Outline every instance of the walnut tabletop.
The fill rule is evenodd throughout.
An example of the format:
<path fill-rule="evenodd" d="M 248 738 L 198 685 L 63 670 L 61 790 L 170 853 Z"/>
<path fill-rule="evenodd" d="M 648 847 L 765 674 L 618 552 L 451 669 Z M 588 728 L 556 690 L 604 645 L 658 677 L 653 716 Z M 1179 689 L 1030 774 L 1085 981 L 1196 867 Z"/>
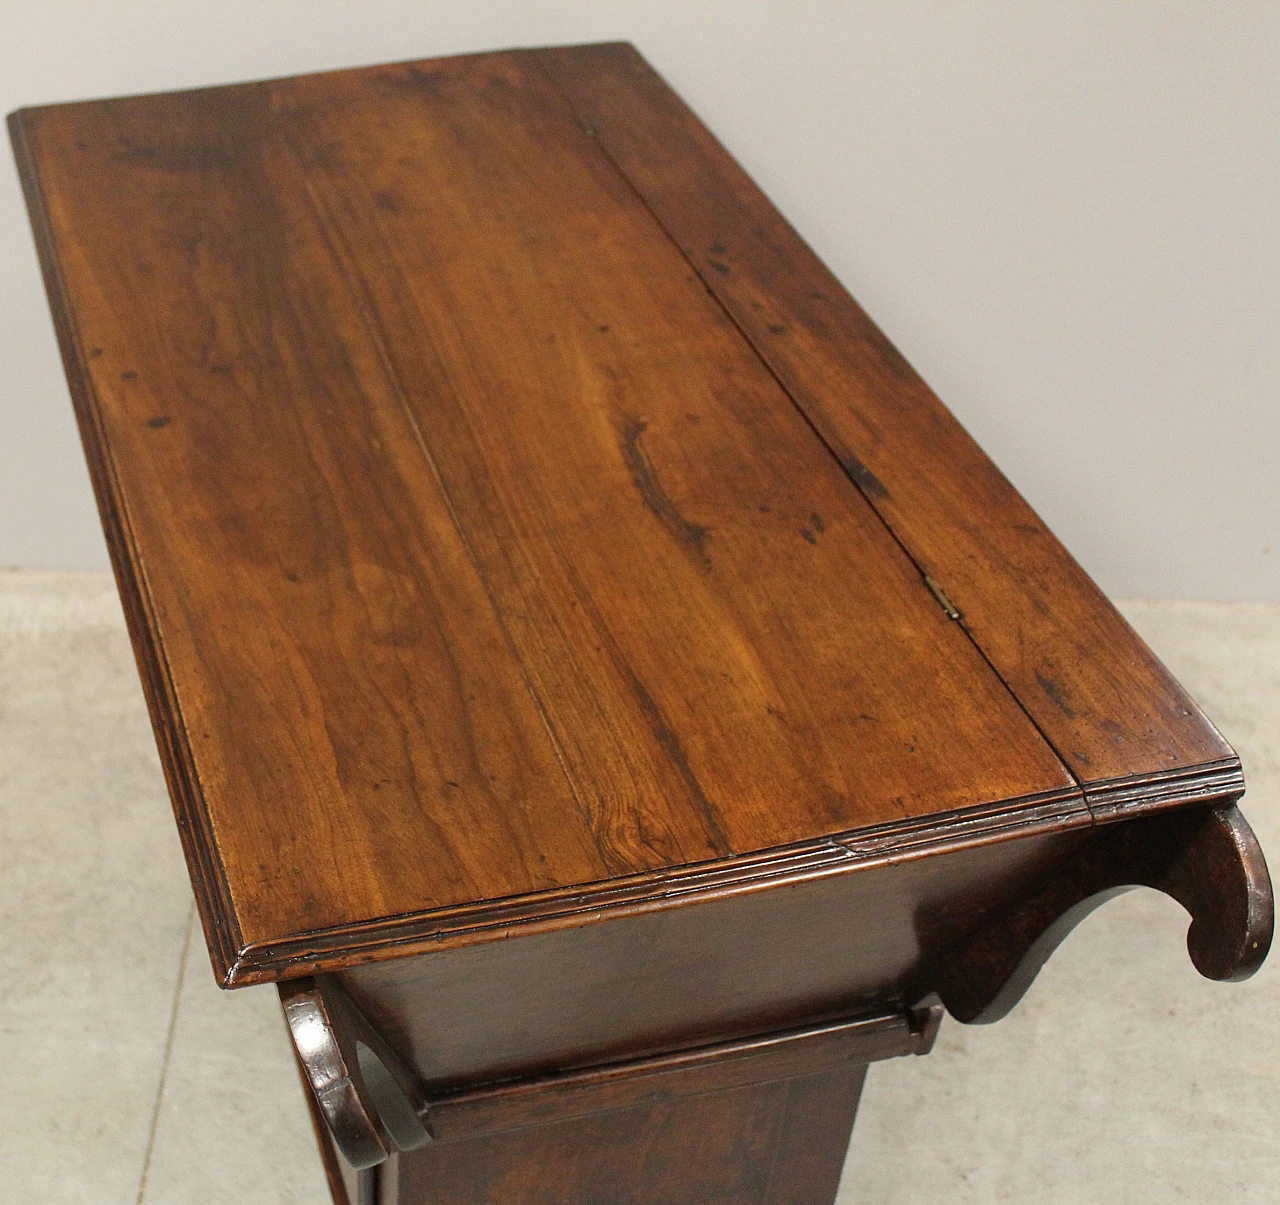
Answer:
<path fill-rule="evenodd" d="M 480 1074 L 464 1038 L 439 1055 L 383 966 L 410 960 L 421 978 L 488 946 L 555 1027 L 552 988 L 533 986 L 553 933 L 652 923 L 628 950 L 691 940 L 672 917 L 748 897 L 777 904 L 734 923 L 793 942 L 835 880 L 865 884 L 830 914 L 877 933 L 867 974 L 813 986 L 807 1004 L 773 995 L 707 1003 L 687 1032 L 726 1041 L 765 1018 L 810 1023 L 837 999 L 913 1002 L 928 989 L 977 1017 L 1056 914 L 1115 880 L 1154 883 L 1205 909 L 1203 962 L 1230 978 L 1260 962 L 1271 913 L 1264 866 L 1234 804 L 1244 784 L 1234 751 L 941 403 L 713 137 L 630 46 L 617 44 L 486 54 L 19 111 L 10 121 L 78 417 L 215 969 L 225 986 L 365 969 L 344 982 L 423 1081 L 456 1084 Z M 624 1024 L 617 1003 L 594 1030 L 511 1053 L 502 1071 L 540 1072 L 619 1052 L 656 1051 L 681 1023 Z M 627 990 L 616 950 L 565 944 L 555 956 L 564 976 L 614 975 L 611 1000 Z M 1174 846 L 1214 872 L 1171 871 Z M 964 936 L 967 967 L 937 963 Z M 1013 919 L 978 933 L 998 903 Z"/>

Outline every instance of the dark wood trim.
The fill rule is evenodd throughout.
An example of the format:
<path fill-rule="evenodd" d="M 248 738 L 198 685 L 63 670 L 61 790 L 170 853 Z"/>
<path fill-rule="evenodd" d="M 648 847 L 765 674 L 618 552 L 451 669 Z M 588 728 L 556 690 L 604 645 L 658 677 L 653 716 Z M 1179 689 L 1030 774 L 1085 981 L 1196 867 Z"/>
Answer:
<path fill-rule="evenodd" d="M 405 1067 L 334 980 L 324 977 L 291 982 L 280 987 L 281 1003 L 304 1080 L 333 1143 L 351 1168 L 361 1171 L 385 1161 L 392 1150 L 410 1151 L 430 1140 L 422 1121 L 427 1104 L 411 1071 Z"/>
<path fill-rule="evenodd" d="M 353 1169 L 367 1169 L 428 1142 L 464 1141 L 504 1132 L 652 1105 L 661 1101 L 803 1078 L 890 1058 L 929 1053 L 942 1020 L 942 1005 L 932 1002 L 913 1009 L 836 1019 L 775 1032 L 515 1080 L 471 1086 L 433 1095 L 423 1089 L 332 977 L 322 976 L 279 985 L 280 997 L 315 1121 Z M 371 1055 L 382 1066 L 381 1084 L 372 1075 Z"/>
<path fill-rule="evenodd" d="M 993 920 L 955 950 L 927 977 L 955 1018 L 968 1023 L 988 1023 L 1001 1019 L 1018 1002 L 1053 951 L 1081 920 L 1100 905 L 1137 885 L 1165 892 L 1184 906 L 1192 918 L 1186 943 L 1194 965 L 1203 976 L 1216 980 L 1241 980 L 1253 974 L 1267 956 L 1273 935 L 1272 887 L 1265 860 L 1253 832 L 1236 806 L 1232 805 L 1164 813 L 1109 828 L 1065 862 L 1034 896 Z"/>
<path fill-rule="evenodd" d="M 1244 794 L 1245 786 L 1242 768 L 1238 759 L 1233 758 L 1203 765 L 1178 768 L 1163 772 L 1133 775 L 1087 784 L 1085 797 L 1090 810 L 1099 822 L 1152 813 L 1166 808 L 1214 802 L 1234 801 Z"/>
<path fill-rule="evenodd" d="M 293 1052 L 309 1116 L 316 1139 L 327 1182 L 334 1205 L 364 1205 L 358 1198 L 358 1189 L 354 1198 L 347 1181 L 356 1179 L 361 1174 L 344 1165 L 333 1144 L 328 1127 L 307 1077 L 307 1073 L 295 1045 Z"/>
<path fill-rule="evenodd" d="M 394 1156 L 376 1169 L 380 1205 L 548 1205 L 728 1205 L 833 1205 L 867 1069 L 865 1064 L 848 1063 L 805 1077 L 656 1100 L 616 1112 L 601 1113 L 453 1142 L 430 1144 L 410 1154 Z"/>
<path fill-rule="evenodd" d="M 227 969 L 226 987 L 277 981 L 488 940 L 578 925 L 839 874 L 854 873 L 872 866 L 961 850 L 1004 840 L 1110 822 L 1182 805 L 1233 801 L 1244 789 L 1238 762 L 1226 761 L 1157 775 L 1138 775 L 1106 786 L 1098 803 L 1069 790 L 843 834 L 782 850 L 679 867 L 662 872 L 474 905 L 386 918 L 365 926 L 301 934 L 287 941 L 242 948 Z"/>
<path fill-rule="evenodd" d="M 848 1019 L 646 1058 L 458 1092 L 431 1100 L 426 1117 L 436 1141 L 456 1140 L 648 1104 L 659 1098 L 695 1095 L 749 1085 L 770 1083 L 822 1073 L 842 1064 L 859 1064 L 930 1052 L 943 1012 L 937 1008 Z"/>

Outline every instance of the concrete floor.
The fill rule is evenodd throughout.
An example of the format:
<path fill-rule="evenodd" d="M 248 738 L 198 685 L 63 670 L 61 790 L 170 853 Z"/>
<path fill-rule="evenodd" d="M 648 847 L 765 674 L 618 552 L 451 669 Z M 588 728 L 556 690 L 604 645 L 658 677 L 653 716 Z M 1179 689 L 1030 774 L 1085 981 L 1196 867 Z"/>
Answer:
<path fill-rule="evenodd" d="M 264 987 L 223 994 L 213 984 L 114 588 L 106 576 L 0 573 L 0 1059 L 6 1090 L 0 1094 L 0 1200 L 48 1205 L 324 1205 L 327 1198 L 273 990 Z M 1280 1030 L 1273 1005 L 1280 959 L 1244 985 L 1216 985 L 1197 979 L 1184 950 L 1185 916 L 1176 904 L 1148 892 L 1134 892 L 1091 916 L 1054 957 L 1020 1007 L 997 1027 L 967 1028 L 947 1022 L 933 1056 L 880 1064 L 871 1070 L 839 1205 L 917 1203 L 1273 1202 L 1280 1199 Z M 1239 748 L 1251 787 L 1245 809 L 1265 848 L 1280 862 L 1280 607 L 1145 602 L 1123 604 L 1125 612 Z"/>

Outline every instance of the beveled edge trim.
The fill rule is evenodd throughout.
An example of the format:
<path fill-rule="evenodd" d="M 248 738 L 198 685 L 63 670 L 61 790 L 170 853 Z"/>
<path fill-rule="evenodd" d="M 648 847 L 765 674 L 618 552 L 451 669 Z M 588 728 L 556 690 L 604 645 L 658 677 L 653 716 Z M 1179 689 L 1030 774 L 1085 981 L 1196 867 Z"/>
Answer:
<path fill-rule="evenodd" d="M 222 985 L 229 987 L 284 980 L 522 934 L 568 928 L 859 871 L 875 865 L 904 861 L 1040 833 L 1068 831 L 1094 822 L 1078 787 L 1067 787 L 1014 800 L 897 822 L 739 856 L 565 888 L 381 918 L 360 924 L 305 932 L 274 941 L 247 944 L 232 961 Z"/>
<path fill-rule="evenodd" d="M 60 263 L 55 251 L 55 239 L 32 145 L 33 121 L 39 107 L 19 109 L 7 115 L 7 124 L 67 382 L 118 590 L 209 951 L 216 973 L 226 982 L 244 941 L 231 899 L 228 880 L 217 851 L 176 692 L 158 630 L 143 561 L 139 556 L 118 478 L 103 431 L 98 399 L 84 356 Z"/>
<path fill-rule="evenodd" d="M 1134 775 L 1077 788 L 1072 787 L 946 813 L 894 822 L 747 855 L 548 891 L 382 918 L 365 923 L 297 934 L 277 941 L 246 944 L 230 963 L 223 984 L 228 987 L 280 980 L 524 934 L 556 930 L 849 873 L 879 865 L 947 853 L 1011 839 L 1111 823 L 1172 808 L 1212 802 L 1232 802 L 1244 792 L 1244 781 L 1238 758 Z"/>
<path fill-rule="evenodd" d="M 1236 756 L 1200 765 L 1132 775 L 1083 784 L 1086 802 L 1097 820 L 1102 823 L 1184 805 L 1237 799 L 1246 791 L 1241 763 Z"/>

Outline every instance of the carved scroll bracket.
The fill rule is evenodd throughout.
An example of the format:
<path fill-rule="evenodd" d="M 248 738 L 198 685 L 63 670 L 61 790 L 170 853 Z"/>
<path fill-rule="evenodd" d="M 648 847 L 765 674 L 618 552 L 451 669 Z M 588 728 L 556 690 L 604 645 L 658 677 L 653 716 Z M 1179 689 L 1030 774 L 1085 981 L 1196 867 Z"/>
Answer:
<path fill-rule="evenodd" d="M 392 1151 L 408 1151 L 427 1143 L 432 1136 L 421 1118 L 427 1108 L 416 1079 L 333 980 L 321 976 L 280 984 L 281 1000 L 301 1067 L 337 1148 L 352 1167 L 360 1171 L 386 1160 Z"/>
<path fill-rule="evenodd" d="M 984 926 L 934 971 L 930 984 L 954 1017 L 966 1023 L 988 1023 L 1002 1018 L 1017 1003 L 1054 949 L 1085 916 L 1114 896 L 1141 885 L 1160 890 L 1178 901 L 1192 917 L 1186 943 L 1195 968 L 1212 980 L 1240 980 L 1254 973 L 1268 954 L 1273 932 L 1273 898 L 1266 863 L 1254 834 L 1234 803 L 1222 806 L 1179 810 L 1099 828 L 1097 836 L 1069 859 L 1034 897 Z"/>

